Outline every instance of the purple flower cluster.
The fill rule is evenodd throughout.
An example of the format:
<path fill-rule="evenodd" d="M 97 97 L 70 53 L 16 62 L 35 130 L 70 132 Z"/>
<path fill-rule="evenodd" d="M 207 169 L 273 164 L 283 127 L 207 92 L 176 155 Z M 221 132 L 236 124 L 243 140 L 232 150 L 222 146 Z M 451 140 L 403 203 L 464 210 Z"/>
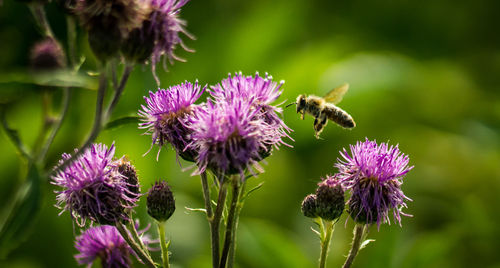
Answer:
<path fill-rule="evenodd" d="M 101 259 L 102 267 L 131 267 L 132 262 L 130 256 L 135 253 L 133 251 L 123 238 L 116 228 L 116 227 L 108 225 L 104 225 L 100 226 L 92 227 L 88 229 L 78 237 L 76 239 L 75 246 L 79 253 L 74 257 L 80 265 L 86 264 L 89 268 L 97 258 Z M 142 235 L 141 240 L 147 246 L 155 241 L 151 240 L 148 235 Z M 140 235 L 147 231 L 149 226 L 139 232 Z M 135 226 L 138 227 L 138 222 Z"/>
<path fill-rule="evenodd" d="M 260 159 L 259 152 L 266 150 L 264 121 L 257 117 L 258 110 L 251 109 L 250 104 L 239 99 L 231 100 L 233 101 L 213 103 L 209 101 L 206 106 L 193 121 L 191 128 L 193 132 L 191 136 L 192 141 L 188 147 L 198 151 L 197 161 L 200 172 L 204 172 L 207 167 L 219 174 L 229 174 L 242 173 L 246 168 L 255 163 Z"/>
<path fill-rule="evenodd" d="M 258 162 L 268 156 L 274 147 L 277 148 L 284 143 L 283 138 L 288 136 L 289 129 L 278 115 L 282 110 L 277 106 L 271 105 L 281 94 L 281 83 L 273 82 L 270 76 L 261 77 L 257 74 L 253 76 L 244 76 L 240 73 L 224 79 L 221 83 L 211 87 L 210 94 L 212 98 L 202 105 L 193 105 L 203 92 L 197 84 L 193 87 L 191 83 L 186 83 L 153 93 L 146 97 L 146 104 L 138 114 L 143 118 L 140 128 L 147 128 L 152 135 L 153 143 L 161 146 L 168 142 L 172 144 L 179 155 L 188 160 L 195 160 L 198 166 L 197 173 L 204 172 L 207 168 L 220 176 L 230 174 L 243 174 L 246 169 L 253 173 L 252 167 L 259 169 Z"/>
<path fill-rule="evenodd" d="M 401 225 L 401 215 L 411 216 L 402 212 L 402 208 L 407 207 L 405 201 L 411 199 L 405 196 L 401 188 L 403 178 L 413 167 L 408 166 L 409 162 L 409 157 L 400 152 L 398 146 L 390 146 L 384 142 L 379 145 L 374 141 L 369 141 L 367 138 L 365 142 L 359 142 L 354 146 L 350 145 L 350 154 L 344 149 L 341 153 L 342 159 L 338 159 L 338 163 L 335 165 L 339 170 L 338 177 L 345 188 L 351 190 L 351 196 L 348 202 L 350 215 L 357 222 L 369 224 L 376 222 L 379 227 L 382 223 L 390 223 L 389 216 L 389 210 L 393 210 L 394 219 Z"/>
<path fill-rule="evenodd" d="M 113 224 L 120 220 L 129 220 L 128 210 L 136 206 L 136 203 L 139 197 L 137 179 L 133 180 L 128 179 L 125 174 L 120 173 L 119 168 L 123 162 L 121 159 L 115 161 L 114 157 L 115 149 L 114 144 L 109 148 L 103 144 L 94 144 L 69 165 L 52 177 L 52 184 L 59 186 L 63 189 L 57 192 L 57 206 L 63 211 L 69 211 L 71 215 L 79 226 L 84 226 L 87 219 L 102 224 Z M 72 157 L 68 154 L 62 154 L 62 161 Z"/>
<path fill-rule="evenodd" d="M 257 71 L 255 77 L 249 76 L 244 76 L 241 72 L 233 75 L 235 76 L 228 75 L 228 78 L 222 80 L 221 83 L 211 87 L 210 95 L 217 101 L 229 101 L 233 99 L 242 99 L 247 101 L 251 104 L 252 108 L 259 110 L 265 122 L 275 131 L 279 132 L 281 137 L 286 136 L 290 138 L 287 133 L 292 130 L 286 126 L 283 121 L 278 115 L 283 111 L 279 104 L 275 106 L 271 105 L 274 102 L 281 96 L 282 92 L 281 88 L 284 83 L 283 80 L 278 83 L 272 80 L 272 76 L 270 76 L 266 73 L 264 77 L 261 77 Z"/>
<path fill-rule="evenodd" d="M 138 127 L 148 129 L 147 133 L 152 134 L 152 145 L 157 144 L 161 147 L 167 143 L 171 143 L 178 155 L 184 159 L 192 162 L 196 156 L 195 152 L 186 147 L 189 142 L 189 137 L 191 130 L 187 128 L 190 118 L 194 116 L 199 109 L 199 106 L 194 104 L 205 91 L 206 87 L 201 88 L 197 81 L 194 85 L 187 81 L 183 84 L 173 86 L 167 89 L 160 89 L 156 92 L 149 92 L 149 97 L 144 97 L 147 105 L 141 105 L 142 110 L 138 112 L 143 121 Z"/>
<path fill-rule="evenodd" d="M 255 77 L 243 76 L 240 72 L 225 79 L 219 84 L 212 87 L 210 93 L 214 100 L 213 102 L 209 100 L 203 110 L 192 121 L 190 128 L 192 129 L 191 142 L 188 147 L 198 151 L 197 161 L 199 172 L 203 172 L 208 168 L 218 175 L 233 174 L 239 174 L 243 177 L 244 171 L 248 169 L 252 173 L 252 167 L 260 169 L 258 162 L 268 156 L 271 152 L 272 148 L 284 144 L 283 138 L 288 136 L 289 129 L 276 113 L 281 111 L 279 107 L 270 105 L 281 95 L 280 88 L 283 82 L 278 86 L 270 77 L 261 78 L 257 73 Z"/>

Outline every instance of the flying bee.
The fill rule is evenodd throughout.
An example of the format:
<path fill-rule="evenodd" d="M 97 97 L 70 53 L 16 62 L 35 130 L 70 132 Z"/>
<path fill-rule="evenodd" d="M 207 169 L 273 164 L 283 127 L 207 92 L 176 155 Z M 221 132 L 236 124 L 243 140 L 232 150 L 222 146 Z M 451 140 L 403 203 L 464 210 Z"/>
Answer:
<path fill-rule="evenodd" d="M 315 136 L 319 139 L 319 135 L 330 120 L 345 128 L 354 128 L 356 125 L 352 117 L 344 110 L 336 106 L 342 99 L 348 89 L 349 85 L 346 83 L 333 89 L 323 97 L 320 97 L 312 95 L 307 96 L 302 94 L 297 97 L 296 102 L 291 104 L 296 104 L 296 111 L 301 114 L 301 118 L 304 119 L 306 113 L 307 113 L 315 117 L 314 124 Z"/>

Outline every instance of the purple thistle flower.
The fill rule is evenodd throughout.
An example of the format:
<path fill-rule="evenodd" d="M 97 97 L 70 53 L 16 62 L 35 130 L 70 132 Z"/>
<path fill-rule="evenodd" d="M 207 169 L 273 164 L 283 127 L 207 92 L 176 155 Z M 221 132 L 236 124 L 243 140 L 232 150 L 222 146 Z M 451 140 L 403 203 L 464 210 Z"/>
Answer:
<path fill-rule="evenodd" d="M 280 81 L 280 83 L 274 82 L 271 75 L 270 77 L 266 72 L 265 77 L 260 77 L 258 72 L 256 72 L 255 77 L 249 76 L 244 76 L 241 72 L 233 74 L 235 75 L 233 76 L 229 73 L 227 79 L 223 79 L 220 83 L 214 86 L 211 86 L 210 94 L 217 100 L 238 98 L 247 99 L 254 99 L 256 105 L 268 105 L 277 100 L 282 93 L 281 87 L 284 83 L 284 81 Z"/>
<path fill-rule="evenodd" d="M 110 148 L 103 144 L 93 144 L 80 156 L 63 170 L 52 177 L 52 184 L 62 187 L 62 191 L 56 191 L 57 195 L 57 207 L 62 209 L 61 214 L 65 211 L 69 211 L 71 215 L 79 226 L 84 226 L 87 219 L 102 224 L 113 224 L 120 220 L 129 220 L 128 210 L 136 206 L 140 193 L 133 191 L 138 185 L 129 183 L 127 177 L 119 172 L 118 166 L 121 161 L 113 159 L 115 151 L 114 143 Z M 68 154 L 63 154 L 60 163 L 64 160 L 68 159 L 72 156 Z"/>
<path fill-rule="evenodd" d="M 156 74 L 156 65 L 160 60 L 163 55 L 165 55 L 163 65 L 166 70 L 166 62 L 167 58 L 172 65 L 174 60 L 185 61 L 185 60 L 175 55 L 174 51 L 179 44 L 187 52 L 194 52 L 185 46 L 179 34 L 181 32 L 191 39 L 195 39 L 183 28 L 186 26 L 186 22 L 179 18 L 180 9 L 190 0 L 148 0 L 152 11 L 149 16 L 150 28 L 148 31 L 153 33 L 154 42 L 154 46 L 151 58 L 152 70 L 156 80 L 157 84 L 159 84 L 159 80 Z"/>
<path fill-rule="evenodd" d="M 269 76 L 266 72 L 265 77 L 260 77 L 257 71 L 255 77 L 249 76 L 245 76 L 240 72 L 233 75 L 228 74 L 228 78 L 222 80 L 221 83 L 211 87 L 210 94 L 217 102 L 230 101 L 234 99 L 240 99 L 249 103 L 250 107 L 259 111 L 256 116 L 261 117 L 268 127 L 269 135 L 280 138 L 273 139 L 274 143 L 267 144 L 266 148 L 262 153 L 264 157 L 269 155 L 273 145 L 285 144 L 281 138 L 286 137 L 293 140 L 288 134 L 291 130 L 278 115 L 282 113 L 282 108 L 277 105 L 270 105 L 279 98 L 282 93 L 281 88 L 285 81 L 273 82 L 272 76 Z"/>
<path fill-rule="evenodd" d="M 376 222 L 379 228 L 382 223 L 390 223 L 389 216 L 389 212 L 392 208 L 394 219 L 401 225 L 401 219 L 400 215 L 411 216 L 402 212 L 402 208 L 407 207 L 405 200 L 412 200 L 405 196 L 401 188 L 403 178 L 414 166 L 408 167 L 409 157 L 400 152 L 398 146 L 390 146 L 384 142 L 379 145 L 374 141 L 369 141 L 367 138 L 365 142 L 359 142 L 354 146 L 350 146 L 350 155 L 345 149 L 340 153 L 343 159 L 339 159 L 335 165 L 339 170 L 338 177 L 346 188 L 351 190 L 351 196 L 348 202 L 350 215 L 356 222 L 370 224 Z"/>
<path fill-rule="evenodd" d="M 80 253 L 74 256 L 79 265 L 87 264 L 87 267 L 91 267 L 96 258 L 100 259 L 103 267 L 131 267 L 132 261 L 130 257 L 132 254 L 136 255 L 120 234 L 116 227 L 108 225 L 103 225 L 101 226 L 91 227 L 76 239 L 75 246 Z M 141 238 L 143 242 L 146 246 L 153 242 L 148 235 L 143 235 Z M 147 231 L 149 225 L 143 230 L 139 231 L 140 235 Z M 136 222 L 136 229 L 138 226 L 138 222 Z"/>
<path fill-rule="evenodd" d="M 198 151 L 198 155 L 196 159 L 198 166 L 198 172 L 203 172 L 208 168 L 210 169 L 220 177 L 227 174 L 240 174 L 243 178 L 244 170 L 253 166 L 258 169 L 261 167 L 256 163 L 262 159 L 260 152 L 266 151 L 269 144 L 277 144 L 281 139 L 263 119 L 259 115 L 260 111 L 252 108 L 249 102 L 236 98 L 230 101 L 223 101 L 215 103 L 209 100 L 203 110 L 201 108 L 196 116 L 192 118 L 192 123 L 190 127 L 192 131 L 191 137 L 192 141 L 188 147 Z"/>
<path fill-rule="evenodd" d="M 156 92 L 149 92 L 149 97 L 144 97 L 147 106 L 141 105 L 142 110 L 138 113 L 143 122 L 139 124 L 139 127 L 149 129 L 145 132 L 152 135 L 152 146 L 157 143 L 160 147 L 169 142 L 174 148 L 179 156 L 188 161 L 193 161 L 196 156 L 197 152 L 185 147 L 190 141 L 189 137 L 191 130 L 186 126 L 189 124 L 190 118 L 194 116 L 200 108 L 199 106 L 194 104 L 204 92 L 207 86 L 201 88 L 197 81 L 194 85 L 186 81 L 185 83 L 173 86 L 167 89 L 160 89 Z"/>

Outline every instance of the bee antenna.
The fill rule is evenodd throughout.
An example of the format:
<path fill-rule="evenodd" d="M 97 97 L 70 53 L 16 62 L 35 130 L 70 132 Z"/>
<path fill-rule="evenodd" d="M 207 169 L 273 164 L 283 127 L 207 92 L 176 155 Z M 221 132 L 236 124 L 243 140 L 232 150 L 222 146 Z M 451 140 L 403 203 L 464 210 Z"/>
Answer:
<path fill-rule="evenodd" d="M 289 107 L 290 106 L 295 105 L 293 104 L 298 104 L 295 102 L 293 102 L 285 106 L 285 109 Z"/>

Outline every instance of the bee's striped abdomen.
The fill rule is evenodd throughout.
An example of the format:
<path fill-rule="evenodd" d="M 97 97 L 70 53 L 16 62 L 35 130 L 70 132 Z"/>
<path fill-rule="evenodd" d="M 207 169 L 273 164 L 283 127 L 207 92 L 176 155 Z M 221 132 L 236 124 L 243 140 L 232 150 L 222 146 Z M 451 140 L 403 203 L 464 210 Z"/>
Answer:
<path fill-rule="evenodd" d="M 352 117 L 346 112 L 340 108 L 330 103 L 326 103 L 325 108 L 324 106 L 323 112 L 329 120 L 330 120 L 336 123 L 345 128 L 354 128 L 356 125 Z"/>

